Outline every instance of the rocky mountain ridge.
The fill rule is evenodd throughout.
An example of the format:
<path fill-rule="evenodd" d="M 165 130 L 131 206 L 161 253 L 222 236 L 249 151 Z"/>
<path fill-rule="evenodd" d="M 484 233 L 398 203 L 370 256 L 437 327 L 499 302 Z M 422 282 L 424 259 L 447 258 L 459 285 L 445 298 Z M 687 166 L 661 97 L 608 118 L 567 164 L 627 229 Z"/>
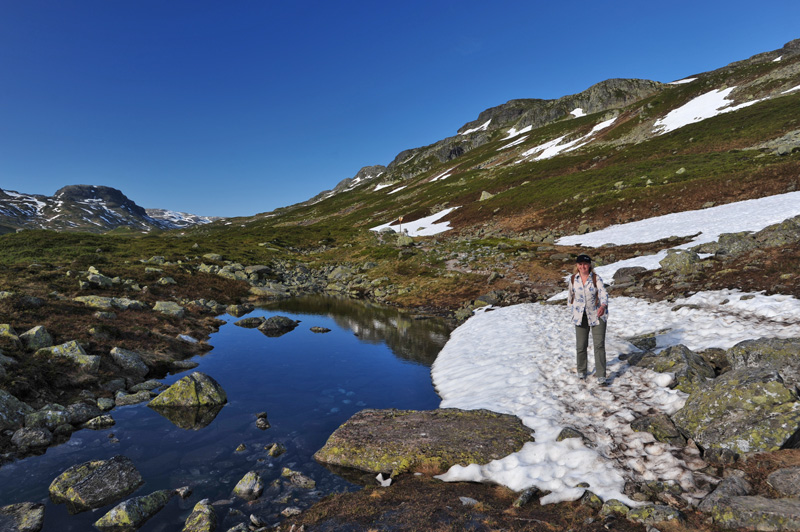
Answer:
<path fill-rule="evenodd" d="M 48 229 L 60 231 L 75 231 L 104 232 L 119 228 L 127 228 L 144 232 L 182 228 L 209 223 L 217 219 L 159 209 L 146 209 L 138 205 L 118 190 L 110 187 L 89 185 L 70 185 L 60 189 L 51 197 L 0 189 L 0 233 L 7 233 L 22 229 Z"/>

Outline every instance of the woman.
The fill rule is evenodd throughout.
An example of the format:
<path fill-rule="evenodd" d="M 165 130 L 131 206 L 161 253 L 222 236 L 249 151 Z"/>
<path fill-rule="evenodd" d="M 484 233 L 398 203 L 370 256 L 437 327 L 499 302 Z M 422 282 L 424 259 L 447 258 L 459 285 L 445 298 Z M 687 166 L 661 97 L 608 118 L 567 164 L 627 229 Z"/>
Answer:
<path fill-rule="evenodd" d="M 570 276 L 568 283 L 568 302 L 572 311 L 572 319 L 576 331 L 577 365 L 578 376 L 585 381 L 587 374 L 587 352 L 589 332 L 591 328 L 594 349 L 595 372 L 598 383 L 602 386 L 607 386 L 606 371 L 605 336 L 608 313 L 608 294 L 600 277 L 593 271 L 591 258 L 587 255 L 581 254 L 576 259 L 575 273 Z"/>

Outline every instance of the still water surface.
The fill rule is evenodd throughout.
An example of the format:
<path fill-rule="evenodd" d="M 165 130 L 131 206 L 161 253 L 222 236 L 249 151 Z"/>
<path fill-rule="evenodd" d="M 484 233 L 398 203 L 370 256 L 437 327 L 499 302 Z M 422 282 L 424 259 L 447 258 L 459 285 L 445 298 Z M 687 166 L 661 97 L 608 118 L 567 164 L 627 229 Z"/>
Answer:
<path fill-rule="evenodd" d="M 311 456 L 322 447 L 330 434 L 353 414 L 365 408 L 433 409 L 440 403 L 430 380 L 430 366 L 449 336 L 450 326 L 440 319 L 419 319 L 392 309 L 350 300 L 314 297 L 292 299 L 253 311 L 247 317 L 283 315 L 302 321 L 296 329 L 280 337 L 268 338 L 256 329 L 246 329 L 232 324 L 239 319 L 227 314 L 219 317 L 228 322 L 208 340 L 215 349 L 195 360 L 201 365 L 195 369 L 214 377 L 227 392 L 228 403 L 210 424 L 199 430 L 180 429 L 144 404 L 115 408 L 111 413 L 117 425 L 102 431 L 81 430 L 66 443 L 49 449 L 43 454 L 0 467 L 0 506 L 25 501 L 46 503 L 44 532 L 96 530 L 91 525 L 115 505 L 71 516 L 63 505 L 53 505 L 48 496 L 48 484 L 69 466 L 95 459 L 106 459 L 118 454 L 131 458 L 146 482 L 133 496 L 189 485 L 194 493 L 185 501 L 176 497 L 140 531 L 161 532 L 180 530 L 195 503 L 204 498 L 217 502 L 218 530 L 225 530 L 255 514 L 271 524 L 280 521 L 279 512 L 288 506 L 306 507 L 325 495 L 359 488 L 314 462 Z M 268 487 L 260 500 L 248 504 L 231 496 L 232 487 L 250 470 L 258 471 Z M 285 466 L 315 479 L 316 491 L 294 488 L 285 482 L 273 486 Z M 281 443 L 288 451 L 277 459 L 269 457 L 263 447 L 274 442 Z M 271 428 L 262 431 L 255 426 L 257 412 L 267 412 Z M 161 380 L 169 385 L 189 373 L 183 372 Z M 312 333 L 311 326 L 330 328 L 330 333 Z M 247 450 L 235 451 L 243 443 Z"/>

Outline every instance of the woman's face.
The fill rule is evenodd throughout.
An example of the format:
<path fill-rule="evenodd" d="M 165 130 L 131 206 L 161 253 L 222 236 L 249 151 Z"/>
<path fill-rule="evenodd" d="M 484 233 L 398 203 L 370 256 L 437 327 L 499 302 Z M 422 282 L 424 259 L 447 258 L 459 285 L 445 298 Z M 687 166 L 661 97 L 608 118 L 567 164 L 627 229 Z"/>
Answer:
<path fill-rule="evenodd" d="M 577 265 L 578 270 L 581 275 L 586 275 L 590 272 L 591 267 L 590 263 L 584 262 L 578 262 Z"/>

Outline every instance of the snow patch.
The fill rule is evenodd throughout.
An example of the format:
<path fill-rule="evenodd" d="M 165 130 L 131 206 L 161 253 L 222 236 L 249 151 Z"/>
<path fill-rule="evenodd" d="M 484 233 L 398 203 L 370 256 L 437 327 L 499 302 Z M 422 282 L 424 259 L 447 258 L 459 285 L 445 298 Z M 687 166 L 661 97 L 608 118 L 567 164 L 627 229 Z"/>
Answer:
<path fill-rule="evenodd" d="M 413 221 L 404 222 L 401 224 L 403 228 L 403 233 L 407 232 L 409 236 L 413 237 L 420 236 L 432 236 L 452 229 L 449 225 L 449 221 L 436 223 L 442 218 L 459 207 L 451 207 L 430 216 Z M 371 228 L 370 230 L 378 232 L 385 228 L 392 226 L 395 230 L 396 219 L 390 222 Z"/>
<path fill-rule="evenodd" d="M 716 89 L 695 98 L 678 108 L 671 111 L 664 117 L 655 122 L 653 132 L 658 135 L 670 132 L 690 124 L 698 122 L 725 113 L 735 111 L 764 100 L 758 99 L 738 105 L 732 105 L 732 101 L 727 98 L 737 87 L 730 87 L 725 89 Z"/>
<path fill-rule="evenodd" d="M 482 131 L 486 131 L 491 121 L 491 119 L 489 119 L 483 124 L 482 125 L 472 129 L 467 130 L 459 134 L 462 135 L 467 135 L 475 132 Z"/>
<path fill-rule="evenodd" d="M 576 118 L 586 116 L 586 115 L 585 111 L 581 108 L 577 108 L 570 112 L 570 114 L 574 117 Z"/>

